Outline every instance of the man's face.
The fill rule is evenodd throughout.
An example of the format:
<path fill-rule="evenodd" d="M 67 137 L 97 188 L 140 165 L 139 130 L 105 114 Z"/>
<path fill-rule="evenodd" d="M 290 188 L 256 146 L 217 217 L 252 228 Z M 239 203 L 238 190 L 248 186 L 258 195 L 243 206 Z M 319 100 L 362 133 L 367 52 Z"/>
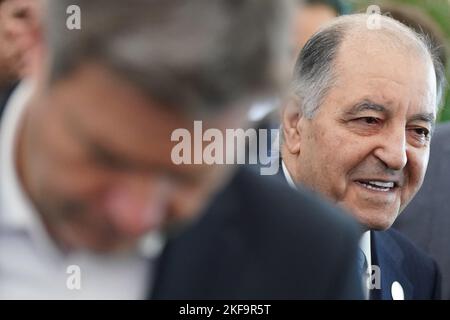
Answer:
<path fill-rule="evenodd" d="M 38 0 L 6 0 L 1 2 L 0 7 L 0 67 L 2 75 L 0 80 L 2 85 L 18 79 L 26 72 L 26 61 L 25 56 L 32 43 L 31 39 L 34 37 L 30 34 L 37 28 L 38 23 L 37 12 Z"/>
<path fill-rule="evenodd" d="M 385 46 L 355 47 L 348 41 L 343 43 L 337 61 L 337 84 L 332 87 L 314 117 L 310 120 L 303 117 L 296 123 L 299 134 L 299 153 L 295 162 L 295 176 L 298 181 L 323 194 L 350 211 L 363 226 L 372 229 L 388 229 L 401 211 L 405 207 L 421 186 L 427 166 L 429 154 L 429 141 L 435 115 L 435 77 L 432 64 L 418 54 L 391 50 L 386 55 Z"/>
<path fill-rule="evenodd" d="M 67 246 L 82 247 L 98 250 L 110 250 L 129 245 L 144 233 L 178 221 L 189 219 L 199 212 L 213 192 L 226 181 L 228 169 L 223 166 L 189 165 L 174 165 L 171 159 L 171 151 L 176 142 L 171 142 L 171 133 L 178 128 L 193 128 L 193 120 L 169 108 L 159 105 L 108 70 L 96 65 L 91 65 L 82 68 L 52 86 L 33 101 L 39 101 L 29 108 L 19 149 L 19 167 L 25 186 L 51 232 Z M 204 122 L 203 127 L 211 126 L 221 129 L 238 124 L 237 118 L 229 113 L 220 115 L 220 120 Z"/>

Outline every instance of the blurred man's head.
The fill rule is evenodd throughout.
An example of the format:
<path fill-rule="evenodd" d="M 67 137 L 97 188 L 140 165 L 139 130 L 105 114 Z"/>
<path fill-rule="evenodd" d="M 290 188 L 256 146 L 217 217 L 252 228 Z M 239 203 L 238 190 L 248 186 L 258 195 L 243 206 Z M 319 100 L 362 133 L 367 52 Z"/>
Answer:
<path fill-rule="evenodd" d="M 41 0 L 2 0 L 0 3 L 0 88 L 7 87 L 21 78 L 27 71 L 27 64 L 26 57 L 27 51 L 33 45 L 32 36 L 38 24 L 37 11 L 37 3 Z"/>
<path fill-rule="evenodd" d="M 379 29 L 368 29 L 367 15 L 354 15 L 340 18 L 312 38 L 305 46 L 296 65 L 293 94 L 283 111 L 283 126 L 284 142 L 281 154 L 295 180 L 324 195 L 349 210 L 368 229 L 387 229 L 418 190 L 422 183 L 428 161 L 430 139 L 444 80 L 442 69 L 420 37 L 401 24 L 389 18 L 379 16 L 381 24 Z"/>
<path fill-rule="evenodd" d="M 236 1 L 220 0 L 91 1 L 49 0 L 45 35 L 49 59 L 41 73 L 42 83 L 28 111 L 19 148 L 19 168 L 26 189 L 54 237 L 67 246 L 106 250 L 129 245 L 144 233 L 170 223 L 191 218 L 204 207 L 212 193 L 225 182 L 231 168 L 205 165 L 177 166 L 171 161 L 171 133 L 178 128 L 192 129 L 194 120 L 203 120 L 203 126 L 221 129 L 245 126 L 245 115 L 254 99 L 275 93 L 287 72 L 288 52 L 287 1 L 255 0 Z M 66 7 L 75 3 L 81 8 L 81 30 L 66 30 Z"/>

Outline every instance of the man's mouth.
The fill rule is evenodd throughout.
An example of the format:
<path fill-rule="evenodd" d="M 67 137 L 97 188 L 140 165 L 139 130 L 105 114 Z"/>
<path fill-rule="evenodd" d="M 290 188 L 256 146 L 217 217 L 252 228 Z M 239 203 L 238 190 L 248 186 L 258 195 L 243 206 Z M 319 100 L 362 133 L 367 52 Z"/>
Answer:
<path fill-rule="evenodd" d="M 395 181 L 391 181 L 371 180 L 356 180 L 355 182 L 361 186 L 367 189 L 375 191 L 384 192 L 389 192 L 395 189 L 398 185 Z"/>

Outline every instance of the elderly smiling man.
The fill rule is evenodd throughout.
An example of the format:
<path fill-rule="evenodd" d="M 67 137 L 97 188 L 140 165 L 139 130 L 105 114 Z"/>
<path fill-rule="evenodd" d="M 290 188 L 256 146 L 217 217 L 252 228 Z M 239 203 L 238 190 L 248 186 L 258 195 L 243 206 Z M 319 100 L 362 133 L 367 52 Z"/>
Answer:
<path fill-rule="evenodd" d="M 434 57 L 425 40 L 403 25 L 389 18 L 379 16 L 379 28 L 374 28 L 366 15 L 353 15 L 337 19 L 312 37 L 301 53 L 296 65 L 291 97 L 287 100 L 282 112 L 283 143 L 281 150 L 283 173 L 292 186 L 297 183 L 322 194 L 347 210 L 360 222 L 364 231 L 361 241 L 361 275 L 370 272 L 372 277 L 367 281 L 371 299 L 431 299 L 439 297 L 439 273 L 434 262 L 418 250 L 407 240 L 389 228 L 421 186 L 428 162 L 430 138 L 444 80 L 440 64 Z"/>

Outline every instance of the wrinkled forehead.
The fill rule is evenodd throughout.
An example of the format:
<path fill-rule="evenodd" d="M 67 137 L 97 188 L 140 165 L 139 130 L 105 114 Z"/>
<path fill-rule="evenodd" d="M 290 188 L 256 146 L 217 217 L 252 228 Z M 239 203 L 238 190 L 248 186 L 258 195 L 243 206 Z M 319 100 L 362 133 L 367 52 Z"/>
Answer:
<path fill-rule="evenodd" d="M 366 37 L 361 35 L 345 39 L 339 50 L 335 65 L 337 83 L 350 91 L 357 86 L 360 88 L 365 87 L 370 91 L 382 90 L 390 95 L 393 100 L 409 99 L 414 101 L 418 105 L 436 108 L 436 79 L 431 56 L 413 44 L 404 46 L 378 34 L 372 34 L 368 32 Z"/>

